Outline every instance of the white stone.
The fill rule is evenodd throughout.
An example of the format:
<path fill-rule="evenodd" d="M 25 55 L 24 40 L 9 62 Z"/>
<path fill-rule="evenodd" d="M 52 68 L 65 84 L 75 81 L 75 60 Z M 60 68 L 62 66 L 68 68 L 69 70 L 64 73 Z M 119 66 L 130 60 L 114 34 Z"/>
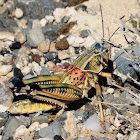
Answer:
<path fill-rule="evenodd" d="M 0 76 L 7 75 L 12 69 L 12 65 L 2 65 L 0 68 Z"/>
<path fill-rule="evenodd" d="M 75 7 L 68 7 L 66 8 L 56 8 L 54 12 L 53 13 L 55 20 L 57 23 L 60 23 L 63 17 L 66 16 L 70 16 L 68 17 L 74 16 L 75 17 L 76 12 L 78 12 L 73 8 Z M 75 20 L 70 20 L 73 21 L 77 21 Z M 74 18 L 74 19 L 75 19 L 76 18 Z"/>
<path fill-rule="evenodd" d="M 48 123 L 43 123 L 39 125 L 40 129 L 48 126 Z"/>
<path fill-rule="evenodd" d="M 26 19 L 22 19 L 17 22 L 18 26 L 24 29 L 25 28 L 27 28 L 27 20 Z"/>
<path fill-rule="evenodd" d="M 3 62 L 7 63 L 11 63 L 13 58 L 13 55 L 9 54 L 5 54 L 3 60 Z"/>
<path fill-rule="evenodd" d="M 70 54 L 74 54 L 75 52 L 75 51 L 74 47 L 70 46 L 69 45 L 68 52 Z"/>
<path fill-rule="evenodd" d="M 49 51 L 50 44 L 50 40 L 48 39 L 45 40 L 38 44 L 38 49 L 42 52 L 44 53 Z"/>
<path fill-rule="evenodd" d="M 23 16 L 23 12 L 20 8 L 16 8 L 16 10 L 14 12 L 15 17 L 17 18 L 21 18 Z"/>
<path fill-rule="evenodd" d="M 52 16 L 46 15 L 45 18 L 48 23 L 52 23 L 54 20 L 54 16 Z"/>
<path fill-rule="evenodd" d="M 22 30 L 18 29 L 15 31 L 15 39 L 16 41 L 21 43 L 22 45 L 26 40 L 26 36 L 24 32 Z"/>
<path fill-rule="evenodd" d="M 7 40 L 14 41 L 15 37 L 13 33 L 8 32 L 0 31 L 0 40 L 7 39 Z"/>
<path fill-rule="evenodd" d="M 45 64 L 49 66 L 49 70 L 50 69 L 54 68 L 52 67 L 56 65 L 51 61 L 49 61 Z"/>
<path fill-rule="evenodd" d="M 39 122 L 35 122 L 33 123 L 32 123 L 28 129 L 30 132 L 33 131 L 38 131 L 40 129 L 39 126 Z"/>
<path fill-rule="evenodd" d="M 53 13 L 55 20 L 57 23 L 60 23 L 65 14 L 65 9 L 61 8 L 56 8 L 54 12 Z"/>
<path fill-rule="evenodd" d="M 36 49 L 31 49 L 31 51 L 34 55 L 35 54 L 42 56 L 43 54 L 40 50 Z"/>
<path fill-rule="evenodd" d="M 70 45 L 75 47 L 79 47 L 80 45 L 81 44 L 85 42 L 85 39 L 84 39 L 78 36 L 80 35 L 77 34 L 71 34 L 67 39 L 67 40 L 69 44 Z"/>
<path fill-rule="evenodd" d="M 118 121 L 118 117 L 116 115 L 114 122 L 114 126 L 118 127 L 117 128 L 121 125 L 119 119 Z"/>
<path fill-rule="evenodd" d="M 45 58 L 43 57 L 41 57 L 40 65 L 43 66 L 45 62 Z"/>
<path fill-rule="evenodd" d="M 21 70 L 23 74 L 24 75 L 25 75 L 30 72 L 31 68 L 32 67 L 26 66 L 24 66 Z"/>
<path fill-rule="evenodd" d="M 22 138 L 29 134 L 29 130 L 23 125 L 22 125 L 16 129 L 14 136 L 14 138 Z"/>
<path fill-rule="evenodd" d="M 34 19 L 32 22 L 32 28 L 37 27 L 41 27 L 41 25 L 39 19 Z"/>
<path fill-rule="evenodd" d="M 123 134 L 119 133 L 117 135 L 118 140 L 124 140 Z M 132 139 L 131 138 L 131 140 L 132 140 Z"/>
<path fill-rule="evenodd" d="M 32 64 L 32 70 L 38 75 L 40 75 L 41 68 L 38 63 L 34 62 Z"/>
<path fill-rule="evenodd" d="M 43 27 L 46 25 L 47 21 L 44 17 L 43 19 L 40 20 L 40 25 Z"/>
<path fill-rule="evenodd" d="M 66 59 L 71 57 L 69 56 L 71 55 L 69 55 L 67 50 L 62 50 L 64 51 L 58 51 L 58 56 L 60 60 Z"/>
<path fill-rule="evenodd" d="M 107 93 L 112 94 L 114 93 L 114 89 L 113 88 L 109 88 L 108 90 L 107 88 Z"/>

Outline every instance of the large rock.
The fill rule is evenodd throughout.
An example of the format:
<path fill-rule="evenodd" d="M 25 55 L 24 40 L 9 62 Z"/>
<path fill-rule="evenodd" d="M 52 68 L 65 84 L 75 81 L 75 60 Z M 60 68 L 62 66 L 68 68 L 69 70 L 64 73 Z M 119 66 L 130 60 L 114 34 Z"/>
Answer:
<path fill-rule="evenodd" d="M 7 122 L 4 128 L 3 133 L 3 139 L 6 140 L 11 136 L 12 136 L 16 129 L 21 125 L 23 124 L 19 121 L 19 120 L 14 117 L 10 117 Z"/>
<path fill-rule="evenodd" d="M 135 78 L 137 77 L 136 75 L 136 71 L 133 66 L 134 66 L 134 64 L 132 60 L 132 59 L 129 58 L 128 55 L 121 50 L 119 52 L 115 53 L 116 68 L 117 70 L 125 75 L 127 75 L 129 72 L 131 76 Z M 125 49 L 128 50 L 128 54 L 134 59 L 135 57 L 140 58 L 140 52 L 139 54 L 140 50 L 140 46 L 133 46 L 135 47 L 127 48 Z M 138 63 L 140 66 L 140 61 L 138 58 Z"/>
<path fill-rule="evenodd" d="M 34 28 L 30 30 L 29 31 L 27 39 L 29 44 L 32 46 L 36 46 L 40 43 L 45 40 L 45 38 L 41 28 L 37 27 Z"/>
<path fill-rule="evenodd" d="M 39 19 L 43 18 L 47 15 L 52 15 L 53 11 L 58 7 L 63 7 L 63 4 L 59 2 L 56 2 L 52 0 L 15 0 L 17 7 L 21 8 L 23 11 L 24 15 L 29 17 L 30 18 L 35 19 Z"/>
<path fill-rule="evenodd" d="M 1 107 L 0 108 L 0 112 L 5 112 L 6 110 L 4 109 L 8 108 L 11 104 L 13 99 L 13 97 L 12 93 L 8 86 L 8 83 L 7 83 L 1 79 L 0 80 L 0 103 Z M 2 106 L 3 104 L 3 108 Z M 4 108 L 5 106 L 6 108 Z"/>
<path fill-rule="evenodd" d="M 52 138 L 53 139 L 55 135 L 60 135 L 61 133 L 61 131 L 60 126 L 54 125 L 53 125 L 46 127 L 42 128 L 39 132 L 40 137 L 44 138 L 48 137 L 46 138 Z"/>

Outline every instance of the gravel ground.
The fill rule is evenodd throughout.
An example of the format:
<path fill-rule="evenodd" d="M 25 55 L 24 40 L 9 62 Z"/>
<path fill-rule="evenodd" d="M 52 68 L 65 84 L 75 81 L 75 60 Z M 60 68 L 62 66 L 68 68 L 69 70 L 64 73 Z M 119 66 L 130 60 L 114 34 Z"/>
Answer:
<path fill-rule="evenodd" d="M 135 22 L 139 19 L 140 8 L 140 4 L 138 0 L 133 1 L 129 0 L 119 1 L 121 0 L 107 0 L 105 1 L 99 0 L 33 0 L 0 0 L 0 139 L 5 140 L 61 140 L 130 140 L 140 140 L 140 89 L 139 85 L 140 75 L 140 60 L 140 40 L 140 31 Z M 9 83 L 15 79 L 20 81 L 40 75 L 49 75 L 56 71 L 63 71 L 80 55 L 91 49 L 92 44 L 96 42 L 102 42 L 103 37 L 103 33 L 101 13 L 102 8 L 102 12 L 104 29 L 104 39 L 112 42 L 115 46 L 119 46 L 119 48 L 113 47 L 109 50 L 109 60 L 108 68 L 104 71 L 112 72 L 122 78 L 123 84 L 121 89 L 112 84 L 109 80 L 99 79 L 99 84 L 101 85 L 103 96 L 103 108 L 105 119 L 105 130 L 100 125 L 100 113 L 96 99 L 91 97 L 95 93 L 95 89 L 90 89 L 87 96 L 77 101 L 72 102 L 68 106 L 69 108 L 57 119 L 50 123 L 48 120 L 49 116 L 58 110 L 52 111 L 40 113 L 41 112 L 22 115 L 19 114 L 15 115 L 8 112 L 7 109 L 12 105 L 14 100 L 19 100 L 20 96 L 13 94 L 14 91 L 10 89 Z M 119 28 L 111 38 L 111 36 L 118 27 Z M 27 97 L 27 95 L 22 95 L 22 99 Z M 113 64 L 114 71 L 110 68 Z M 18 87 L 17 92 L 21 91 Z M 131 18 L 131 20 L 126 21 Z"/>

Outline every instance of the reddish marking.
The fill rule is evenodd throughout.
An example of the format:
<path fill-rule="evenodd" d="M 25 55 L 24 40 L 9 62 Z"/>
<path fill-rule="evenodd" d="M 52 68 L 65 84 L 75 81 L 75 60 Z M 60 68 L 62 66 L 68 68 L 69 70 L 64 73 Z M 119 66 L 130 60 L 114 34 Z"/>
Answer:
<path fill-rule="evenodd" d="M 69 73 L 68 77 L 69 81 L 69 83 L 67 84 L 76 85 L 77 86 L 84 83 L 87 76 L 87 72 L 85 72 L 78 68 L 72 65 L 70 65 L 65 71 L 65 73 Z"/>

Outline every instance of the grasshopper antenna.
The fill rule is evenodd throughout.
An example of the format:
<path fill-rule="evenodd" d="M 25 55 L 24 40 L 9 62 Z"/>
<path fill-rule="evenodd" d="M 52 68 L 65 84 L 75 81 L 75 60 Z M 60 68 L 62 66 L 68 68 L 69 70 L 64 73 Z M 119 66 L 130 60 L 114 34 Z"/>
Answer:
<path fill-rule="evenodd" d="M 102 21 L 102 26 L 103 36 L 103 40 L 104 38 L 104 23 L 103 18 L 102 7 L 100 3 L 100 9 Z"/>

